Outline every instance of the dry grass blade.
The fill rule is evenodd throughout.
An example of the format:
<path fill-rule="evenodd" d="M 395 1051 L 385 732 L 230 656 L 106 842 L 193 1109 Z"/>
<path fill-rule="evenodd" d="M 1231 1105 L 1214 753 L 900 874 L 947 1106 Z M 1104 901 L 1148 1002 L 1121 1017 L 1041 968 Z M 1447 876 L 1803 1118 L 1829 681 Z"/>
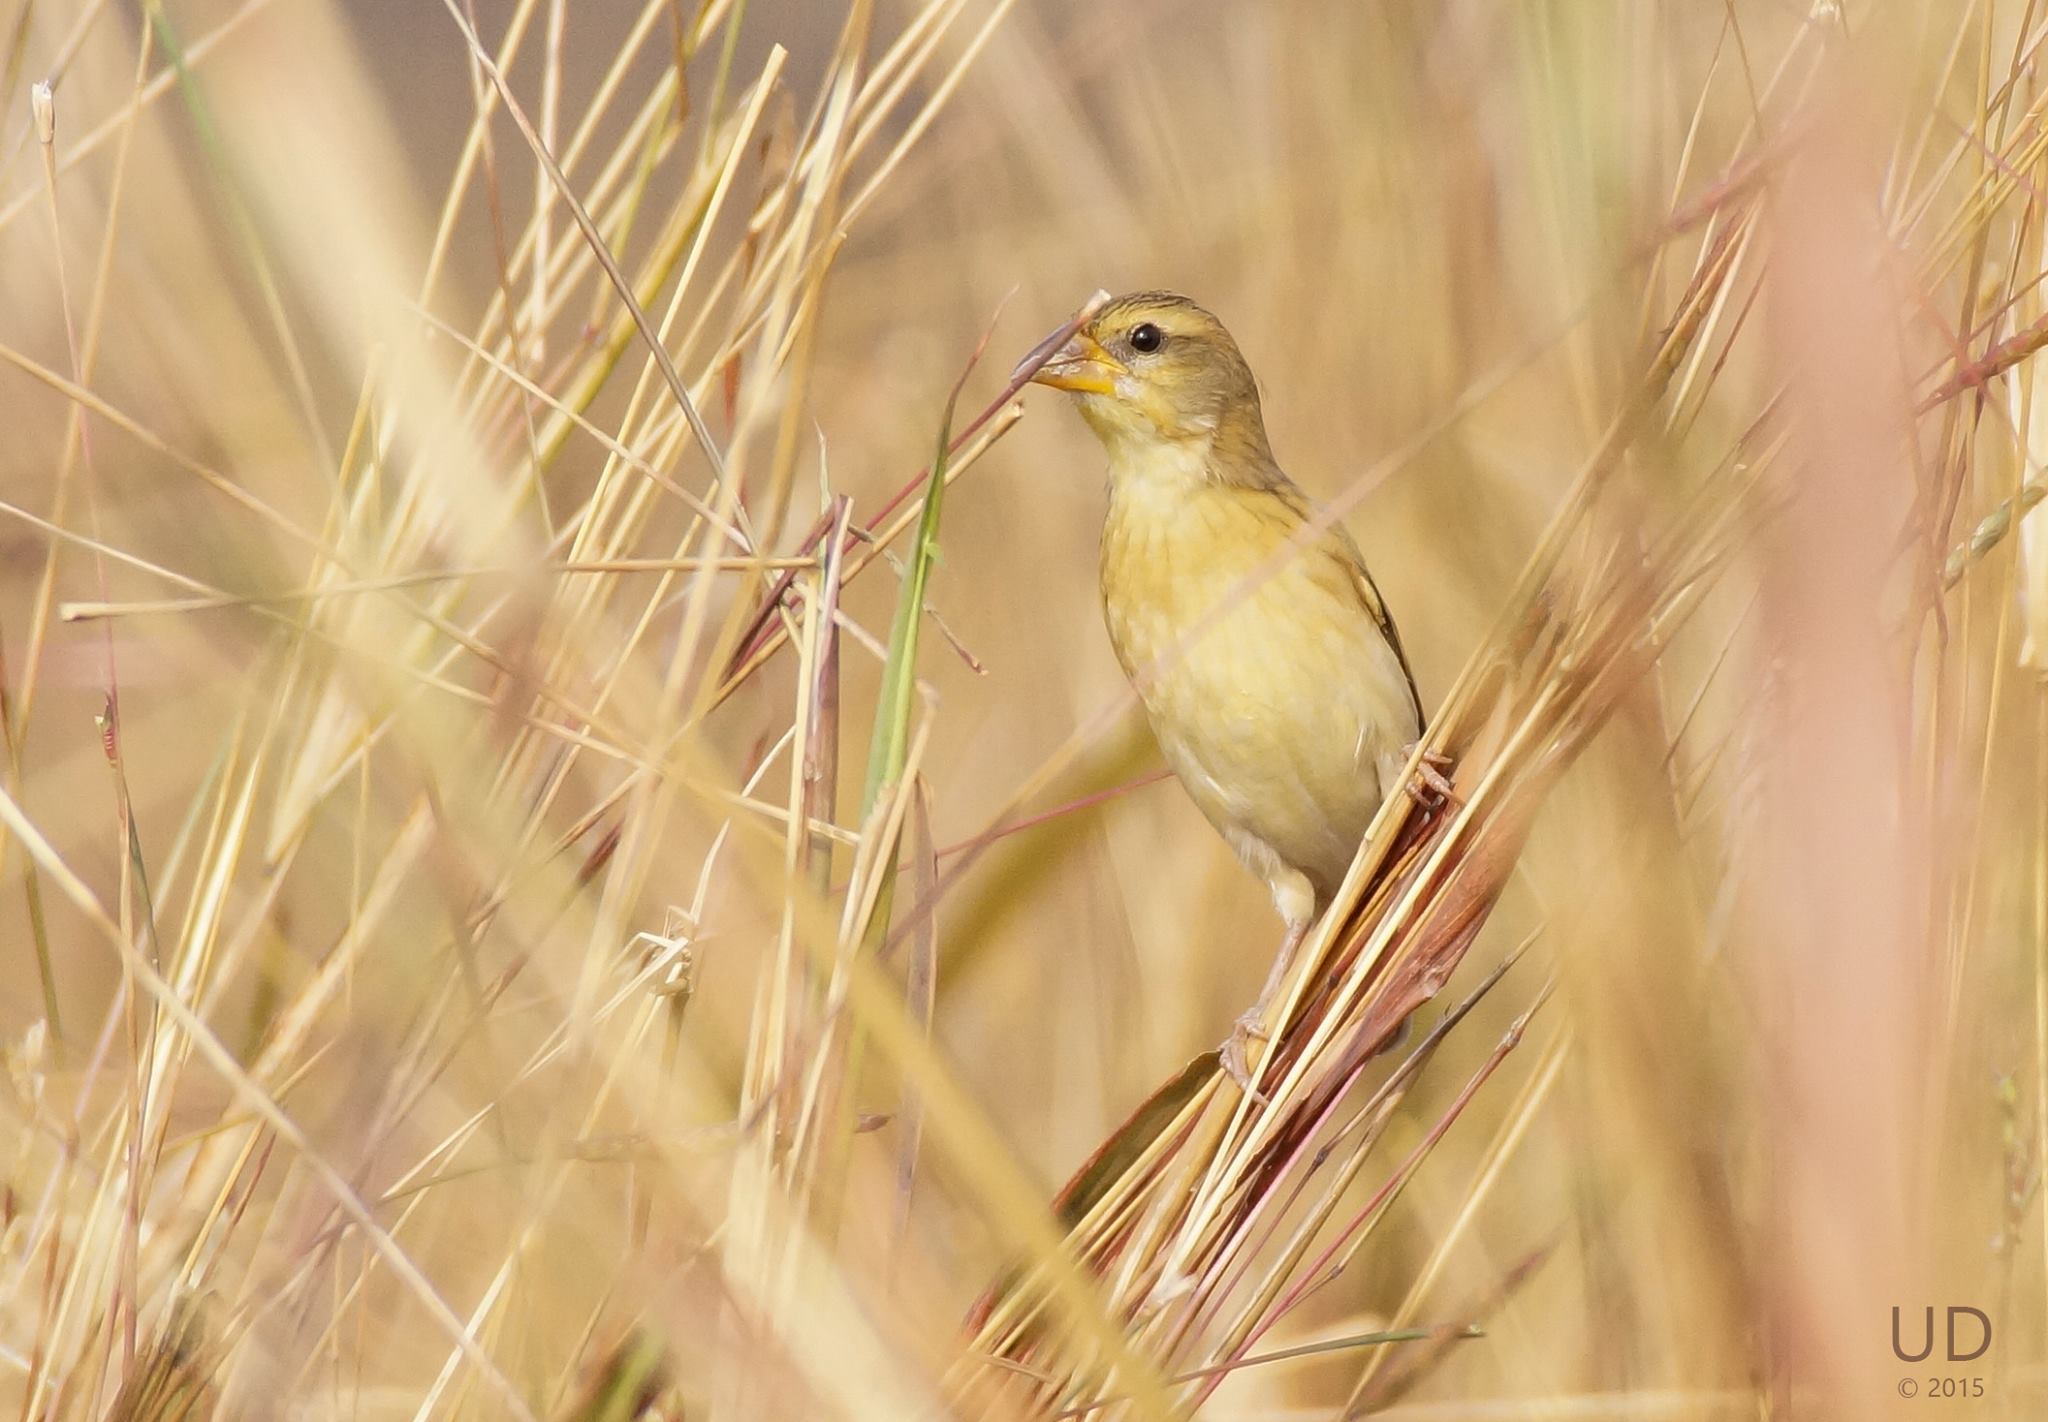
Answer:
<path fill-rule="evenodd" d="M 0 1044 L 0 1415 L 36 1422 L 226 1418 L 1136 1419 L 1877 1416 L 1903 1403 L 1883 1315 L 1954 1299 L 1990 1320 L 1978 1408 L 2048 1415 L 2042 1149 L 2048 1137 L 2048 216 L 2048 4 L 1475 4 L 1064 6 L 997 0 L 519 0 L 368 6 L 336 0 L 25 1 L 0 18 L 0 565 Z M 1254 1098 L 1230 1085 L 1213 1050 L 1278 937 L 1260 892 L 1180 791 L 1166 777 L 1099 625 L 1100 450 L 1048 394 L 961 360 L 978 338 L 1010 350 L 1100 286 L 1181 288 L 1223 317 L 1253 364 L 1279 460 L 1361 544 L 1400 627 L 1455 796 L 1393 795 L 1271 1009 Z"/>
<path fill-rule="evenodd" d="M 212 1376 L 220 1361 L 221 1347 L 209 1338 L 198 1308 L 178 1305 L 156 1338 L 141 1353 L 106 1413 L 107 1422 L 195 1422 L 214 1416 L 219 1396 Z"/>

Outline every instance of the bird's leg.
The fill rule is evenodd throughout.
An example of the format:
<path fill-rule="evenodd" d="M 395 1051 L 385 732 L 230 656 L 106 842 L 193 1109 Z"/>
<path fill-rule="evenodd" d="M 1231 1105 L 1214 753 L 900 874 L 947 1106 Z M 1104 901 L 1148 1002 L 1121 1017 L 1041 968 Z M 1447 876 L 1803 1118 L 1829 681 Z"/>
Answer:
<path fill-rule="evenodd" d="M 1451 757 L 1440 752 L 1425 749 L 1419 760 L 1415 774 L 1404 787 L 1409 796 L 1425 809 L 1435 809 L 1458 801 L 1453 784 L 1442 772 L 1455 764 Z M 1412 753 L 1415 747 L 1411 746 L 1407 749 Z"/>
<path fill-rule="evenodd" d="M 1246 1043 L 1251 1040 L 1268 1041 L 1272 1035 L 1265 1023 L 1266 1015 L 1285 978 L 1295 953 L 1306 935 L 1310 921 L 1301 919 L 1289 922 L 1286 934 L 1255 1004 L 1234 1022 L 1231 1035 L 1222 1046 L 1220 1056 L 1223 1069 L 1242 1090 L 1262 1102 L 1266 1099 L 1257 1091 L 1248 1061 Z"/>

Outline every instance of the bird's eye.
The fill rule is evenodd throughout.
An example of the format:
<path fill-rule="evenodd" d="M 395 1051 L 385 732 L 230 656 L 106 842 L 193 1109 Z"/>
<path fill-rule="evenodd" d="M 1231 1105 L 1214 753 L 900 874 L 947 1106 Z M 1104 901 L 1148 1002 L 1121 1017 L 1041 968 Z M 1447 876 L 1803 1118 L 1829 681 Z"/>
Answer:
<path fill-rule="evenodd" d="M 1161 347 L 1165 339 L 1164 332 L 1155 324 L 1148 322 L 1137 325 L 1131 330 L 1128 337 L 1131 348 L 1140 353 L 1154 353 Z"/>

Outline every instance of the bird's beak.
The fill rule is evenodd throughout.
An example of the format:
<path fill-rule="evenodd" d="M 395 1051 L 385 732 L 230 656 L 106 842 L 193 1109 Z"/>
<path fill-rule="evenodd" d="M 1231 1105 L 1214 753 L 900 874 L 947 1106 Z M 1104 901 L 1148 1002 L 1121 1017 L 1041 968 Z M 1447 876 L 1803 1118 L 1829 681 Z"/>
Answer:
<path fill-rule="evenodd" d="M 1109 394 L 1114 392 L 1116 376 L 1127 373 L 1127 368 L 1086 332 L 1073 332 L 1048 358 L 1046 351 L 1067 331 L 1063 328 L 1040 343 L 1018 366 L 1019 372 L 1036 366 L 1031 382 L 1075 393 Z"/>

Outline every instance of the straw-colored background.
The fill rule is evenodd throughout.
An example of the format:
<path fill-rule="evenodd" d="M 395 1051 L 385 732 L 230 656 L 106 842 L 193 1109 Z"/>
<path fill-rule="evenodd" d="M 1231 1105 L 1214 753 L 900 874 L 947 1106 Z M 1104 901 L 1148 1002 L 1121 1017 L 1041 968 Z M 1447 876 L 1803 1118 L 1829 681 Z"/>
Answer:
<path fill-rule="evenodd" d="M 1551 3 L 877 3 L 869 55 L 931 23 L 937 41 L 845 170 L 844 224 L 814 324 L 789 312 L 809 273 L 709 294 L 842 62 L 842 7 L 812 1 L 566 6 L 558 49 L 543 40 L 548 5 L 474 7 L 487 51 L 525 11 L 536 34 L 506 78 L 564 136 L 615 79 L 616 110 L 573 186 L 673 66 L 675 24 L 704 26 L 679 139 L 619 249 L 630 272 L 773 47 L 788 51 L 679 309 L 707 339 L 677 344 L 712 429 L 745 467 L 756 512 L 794 391 L 792 507 L 769 554 L 790 554 L 821 508 L 821 480 L 863 521 L 928 459 L 947 390 L 999 308 L 988 356 L 967 381 L 962 417 L 998 392 L 1011 361 L 1095 288 L 1171 286 L 1214 308 L 1241 342 L 1260 382 L 1277 454 L 1314 494 L 1363 494 L 1349 520 L 1397 616 L 1429 705 L 1482 644 L 1545 524 L 1638 378 L 1714 231 L 1699 206 L 1734 174 L 1762 229 L 1656 426 L 1566 564 L 1593 571 L 1649 543 L 1696 491 L 1749 469 L 1736 538 L 1667 652 L 1549 799 L 1474 959 L 1451 991 L 1538 932 L 1528 963 L 1451 1038 L 1367 1167 L 1362 1193 L 1420 1140 L 1553 972 L 1561 989 L 1392 1206 L 1367 1248 L 1270 1345 L 1360 1333 L 1384 1323 L 1421 1280 L 1412 1318 L 1482 1326 L 1387 1414 L 1434 1417 L 2032 1416 L 2043 1406 L 2041 781 L 2048 750 L 2016 536 L 1985 545 L 1952 588 L 1940 566 L 2039 465 L 2020 456 L 2032 410 L 2030 361 L 1913 415 L 2040 311 L 2043 15 L 2027 0 L 1873 8 L 1552 0 Z M 755 1205 L 743 1149 L 750 1046 L 786 905 L 783 826 L 733 793 L 792 720 L 798 664 L 788 649 L 671 746 L 679 707 L 715 668 L 679 667 L 696 606 L 714 632 L 760 582 L 685 577 L 648 614 L 651 574 L 479 576 L 450 590 L 334 595 L 316 619 L 240 607 L 63 620 L 60 605 L 191 596 L 157 574 L 68 544 L 41 599 L 52 538 L 37 519 L 226 591 L 280 592 L 314 579 L 307 547 L 209 485 L 196 466 L 386 574 L 433 568 L 532 570 L 560 519 L 622 472 L 576 433 L 526 487 L 532 402 L 484 374 L 449 334 L 481 331 L 501 252 L 531 232 L 537 165 L 501 109 L 420 309 L 436 222 L 487 82 L 440 4 L 172 3 L 143 63 L 164 73 L 166 33 L 191 53 L 130 128 L 144 24 L 135 7 L 24 0 L 0 50 L 0 643 L 17 747 L 3 782 L 45 845 L 0 859 L 0 1393 L 27 1417 L 101 1416 L 177 1297 L 203 1296 L 224 1390 L 249 1416 L 505 1415 L 474 1361 L 333 1211 L 315 1154 L 356 1190 L 540 1416 L 635 1325 L 674 1351 L 673 1415 L 936 1415 L 960 1320 L 1017 1239 L 961 1157 L 980 1122 L 1045 1199 L 1147 1092 L 1226 1031 L 1279 936 L 1264 896 L 1171 782 L 996 843 L 946 892 L 933 1037 L 959 1102 L 940 1102 L 900 1239 L 899 1072 L 872 1067 L 851 1105 L 893 1117 L 850 1138 L 845 1217 L 749 1297 L 734 1244 Z M 1100 629 L 1094 542 L 1102 460 L 1049 391 L 952 489 L 919 660 L 921 768 L 938 846 L 1146 775 L 1157 765 Z M 143 995 L 59 864 L 251 1068 L 322 966 L 347 950 L 347 978 L 259 1079 L 302 1136 L 252 1124 L 247 1095 Z M 631 341 L 588 416 L 712 499 L 671 401 Z M 702 895 L 696 991 L 672 1043 L 647 998 L 613 996 L 633 936 Z M 1366 1363 L 1358 1350 L 1245 1372 L 1204 1415 L 1336 1416 Z M 1983 1358 L 1909 1367 L 1890 1356 L 1891 1306 L 1970 1304 L 1994 1320 Z M 617 785 L 634 755 L 663 761 L 612 864 L 573 882 L 597 835 L 537 866 L 536 853 Z M 513 749 L 519 715 L 619 678 L 558 800 L 533 808 L 559 739 Z M 849 638 L 838 821 L 855 832 L 879 659 Z M 524 368 L 556 397 L 586 321 L 623 308 L 586 270 Z M 362 396 L 386 488 L 342 517 L 339 464 Z M 118 738 L 153 938 L 96 717 L 119 682 Z M 665 494 L 623 542 L 641 557 L 674 556 L 689 512 Z M 897 579 L 880 562 L 846 592 L 858 625 L 886 639 Z M 45 1018 L 26 874 L 32 861 L 63 1041 Z M 1902 1379 L 1983 1379 L 1978 1401 L 1901 1400 Z M 89 329 L 98 348 L 77 449 L 67 397 Z M 758 327 L 716 365 L 738 321 L 802 333 L 779 374 Z M 461 927 L 501 874 L 515 902 L 472 942 Z M 419 690 L 416 675 L 476 626 L 444 674 L 478 700 Z M 53 183 L 28 86 L 54 72 Z M 138 1186 L 129 1124 L 156 1120 L 163 1142 Z M 335 746 L 388 712 L 395 729 L 344 767 Z M 592 575 L 620 586 L 583 621 L 569 611 Z M 558 201 L 545 240 L 559 253 L 584 242 Z M 383 900 L 374 888 L 394 846 L 419 838 Z M 645 13 L 652 38 L 614 72 L 620 40 Z M 1074 754 L 1025 804 L 1012 798 L 1054 756 Z M 788 767 L 772 765 L 755 798 L 787 802 Z"/>

